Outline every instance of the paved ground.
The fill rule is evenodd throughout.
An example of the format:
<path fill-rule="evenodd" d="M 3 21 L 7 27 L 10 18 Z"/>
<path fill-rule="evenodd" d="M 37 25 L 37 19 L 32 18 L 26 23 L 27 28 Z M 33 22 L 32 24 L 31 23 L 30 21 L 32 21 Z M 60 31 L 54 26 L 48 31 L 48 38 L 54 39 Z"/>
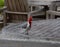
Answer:
<path fill-rule="evenodd" d="M 37 39 L 41 39 L 54 40 L 60 40 L 60 19 L 54 20 L 56 19 L 52 20 L 43 20 L 33 21 L 32 23 L 32 27 L 29 31 L 29 35 L 24 34 L 26 33 L 25 30 L 26 29 L 21 28 L 22 25 L 20 23 L 16 24 L 12 24 L 8 26 L 3 28 L 2 32 L 5 34 L 3 34 L 5 38 L 6 37 L 10 38 L 8 37 L 15 38 L 21 38 L 19 39 L 23 38 L 22 39 L 30 37 L 28 38 L 32 39 L 30 38 Z M 25 22 L 24 24 L 26 24 Z"/>
<path fill-rule="evenodd" d="M 40 21 L 39 19 L 38 21 L 34 21 L 32 24 L 32 27 L 30 31 L 29 30 L 29 35 L 25 35 L 24 32 L 25 34 L 25 29 L 23 29 L 19 26 L 23 26 L 19 24 L 21 23 L 16 24 L 12 24 L 8 26 L 3 28 L 2 33 L 1 35 L 0 33 L 0 47 L 60 47 L 60 39 L 56 39 L 56 38 L 60 38 L 60 37 L 59 33 L 60 35 L 59 31 L 60 33 L 60 20 L 42 20 Z M 51 36 L 54 38 L 50 38 L 49 39 L 49 35 L 51 37 Z M 58 36 L 59 35 L 59 37 L 56 37 L 56 34 Z M 48 38 L 44 38 L 47 37 L 48 37 Z M 50 30 L 50 31 L 49 32 L 49 30 Z"/>

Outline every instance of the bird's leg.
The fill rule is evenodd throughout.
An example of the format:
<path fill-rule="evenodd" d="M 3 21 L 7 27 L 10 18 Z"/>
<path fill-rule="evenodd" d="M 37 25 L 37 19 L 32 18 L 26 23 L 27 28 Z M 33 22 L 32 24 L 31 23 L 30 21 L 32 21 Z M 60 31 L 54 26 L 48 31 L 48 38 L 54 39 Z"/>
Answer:
<path fill-rule="evenodd" d="M 31 29 L 30 25 L 26 30 L 26 35 L 29 35 L 29 30 Z"/>
<path fill-rule="evenodd" d="M 25 38 L 29 39 L 29 35 L 28 37 L 30 28 L 29 26 L 25 31 L 26 33 L 24 34 L 28 36 Z"/>

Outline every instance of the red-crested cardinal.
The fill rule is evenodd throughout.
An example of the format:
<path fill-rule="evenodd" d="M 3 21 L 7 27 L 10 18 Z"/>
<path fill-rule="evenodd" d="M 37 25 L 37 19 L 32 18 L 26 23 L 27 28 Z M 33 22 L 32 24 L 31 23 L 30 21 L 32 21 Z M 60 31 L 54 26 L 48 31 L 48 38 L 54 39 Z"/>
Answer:
<path fill-rule="evenodd" d="M 32 23 L 32 16 L 31 16 L 28 18 L 26 30 L 26 34 L 28 35 L 28 31 L 30 30 Z"/>

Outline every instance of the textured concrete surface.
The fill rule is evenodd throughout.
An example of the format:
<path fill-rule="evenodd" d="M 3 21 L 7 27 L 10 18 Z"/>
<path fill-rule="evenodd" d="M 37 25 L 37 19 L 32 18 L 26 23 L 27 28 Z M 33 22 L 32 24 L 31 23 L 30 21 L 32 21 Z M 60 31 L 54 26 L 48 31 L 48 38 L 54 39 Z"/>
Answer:
<path fill-rule="evenodd" d="M 30 40 L 24 39 L 23 40 L 17 39 L 19 40 L 15 39 L 17 40 L 11 39 L 12 40 L 8 39 L 5 39 L 1 40 L 0 38 L 0 47 L 60 47 L 60 41 L 59 43 L 50 41 L 42 40 L 38 41 L 34 40 Z"/>
<path fill-rule="evenodd" d="M 58 29 L 56 27 L 60 27 L 59 25 L 60 25 L 60 19 L 57 19 L 57 20 L 42 20 L 42 21 L 40 21 L 38 20 L 38 21 L 34 21 L 32 24 L 33 27 L 32 27 L 34 30 L 31 29 L 31 30 L 29 31 L 29 35 L 24 34 L 25 32 L 24 31 L 26 30 L 20 27 L 20 26 L 23 26 L 21 25 L 19 26 L 19 23 L 18 24 L 13 24 L 3 28 L 2 33 L 0 34 L 0 47 L 60 47 L 60 39 L 56 39 L 56 37 L 54 38 L 54 35 L 58 35 L 58 32 L 60 32 L 60 28 L 58 28 Z M 53 31 L 53 33 L 51 35 L 54 34 L 52 39 L 51 38 L 47 38 L 47 39 L 44 38 L 45 37 L 39 36 L 41 33 L 40 31 L 42 31 L 42 32 L 46 32 L 45 34 L 41 34 L 46 37 L 45 35 L 50 36 L 50 35 L 48 35 L 50 32 Z M 46 31 L 48 31 L 48 30 L 45 30 L 45 29 L 49 29 L 50 30 L 49 32 L 46 32 Z M 38 28 L 37 28 L 39 26 L 40 28 L 39 29 L 40 31 L 38 32 Z M 44 27 L 44 30 L 41 27 Z M 40 30 L 40 28 L 43 30 Z M 35 23 L 34 25 L 33 23 Z M 37 35 L 35 33 L 37 33 Z M 40 23 L 38 24 L 38 23 Z M 52 25 L 50 26 L 50 25 Z M 53 28 L 53 27 L 55 27 Z M 32 31 L 34 31 L 32 32 Z M 46 34 L 46 33 L 48 33 Z M 55 34 L 55 33 L 57 33 Z M 40 25 L 40 26 L 39 26 Z M 47 26 L 46 26 L 47 25 Z M 45 26 L 45 27 L 44 27 Z M 48 28 L 49 27 L 49 28 Z M 56 28 L 56 29 L 55 29 Z M 51 30 L 50 29 L 51 29 Z M 54 29 L 54 30 L 53 30 Z M 56 29 L 57 29 L 57 30 Z M 58 30 L 58 31 L 57 31 Z M 55 31 L 55 32 L 54 32 Z M 39 33 L 40 33 L 40 34 Z M 33 34 L 33 35 L 32 34 Z M 31 36 L 32 35 L 32 36 Z M 32 37 L 33 36 L 33 37 Z"/>
<path fill-rule="evenodd" d="M 18 24 L 20 23 L 16 24 L 13 24 L 3 28 L 2 32 L 4 37 L 9 38 L 9 37 L 14 38 L 21 38 L 19 39 L 23 38 L 22 39 L 26 38 L 30 38 L 31 40 L 31 38 L 36 39 L 41 39 L 54 40 L 60 40 L 60 19 L 54 20 L 56 19 L 52 20 L 40 20 L 34 21 L 32 22 L 32 26 L 30 30 L 29 31 L 29 35 L 26 35 L 26 34 L 25 30 L 27 30 L 21 27 L 25 25 Z M 26 24 L 26 23 L 25 22 L 25 24 Z"/>

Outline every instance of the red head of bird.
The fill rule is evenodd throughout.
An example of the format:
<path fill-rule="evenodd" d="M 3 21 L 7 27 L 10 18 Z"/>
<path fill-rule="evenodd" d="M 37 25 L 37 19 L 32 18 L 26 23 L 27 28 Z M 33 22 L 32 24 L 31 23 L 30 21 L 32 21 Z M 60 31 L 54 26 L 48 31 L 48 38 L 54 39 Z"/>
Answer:
<path fill-rule="evenodd" d="M 32 17 L 31 15 L 28 19 L 29 26 L 31 27 L 32 23 Z"/>

